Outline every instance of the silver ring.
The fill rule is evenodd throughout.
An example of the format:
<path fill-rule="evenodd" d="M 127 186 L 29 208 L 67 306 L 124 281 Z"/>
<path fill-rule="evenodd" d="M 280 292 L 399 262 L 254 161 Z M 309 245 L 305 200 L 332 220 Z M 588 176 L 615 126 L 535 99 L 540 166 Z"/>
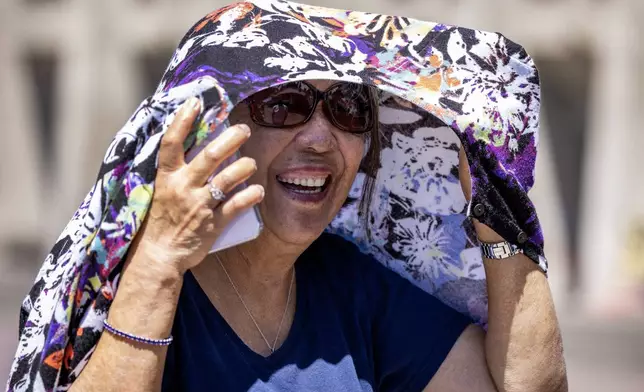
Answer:
<path fill-rule="evenodd" d="M 212 198 L 216 201 L 222 201 L 226 199 L 226 196 L 221 189 L 220 189 L 211 183 L 210 183 L 208 187 L 208 189 L 210 193 Z"/>

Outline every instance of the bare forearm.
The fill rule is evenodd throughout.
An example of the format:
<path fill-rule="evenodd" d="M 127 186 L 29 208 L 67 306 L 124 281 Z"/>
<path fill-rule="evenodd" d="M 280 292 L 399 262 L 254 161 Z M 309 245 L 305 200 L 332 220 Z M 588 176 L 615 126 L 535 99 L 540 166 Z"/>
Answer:
<path fill-rule="evenodd" d="M 182 282 L 182 275 L 168 268 L 143 260 L 144 256 L 135 256 L 124 270 L 117 294 L 109 312 L 108 321 L 116 328 L 135 335 L 157 339 L 169 337 L 171 330 Z M 121 391 L 125 388 L 129 391 L 160 391 L 164 363 L 167 351 L 166 347 L 134 343 L 104 331 L 100 339 L 96 349 L 87 365 L 73 385 L 71 391 L 93 392 L 98 391 Z"/>
<path fill-rule="evenodd" d="M 520 253 L 508 259 L 500 260 L 484 260 L 488 286 L 489 306 L 489 322 L 485 345 L 488 367 L 495 383 L 500 391 L 545 392 L 560 392 L 567 391 L 567 382 L 561 335 L 552 297 L 547 280 L 536 264 Z M 489 235 L 485 242 L 495 242 L 502 239 Z"/>

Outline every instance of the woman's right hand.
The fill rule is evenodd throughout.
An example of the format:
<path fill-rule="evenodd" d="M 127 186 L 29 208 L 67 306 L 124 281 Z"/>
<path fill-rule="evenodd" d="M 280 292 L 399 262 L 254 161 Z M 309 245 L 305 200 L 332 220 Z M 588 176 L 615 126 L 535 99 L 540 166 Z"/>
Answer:
<path fill-rule="evenodd" d="M 157 267 L 169 267 L 182 274 L 200 263 L 205 257 L 218 236 L 231 220 L 240 213 L 263 200 L 264 190 L 261 185 L 252 185 L 238 192 L 222 202 L 213 199 L 208 188 L 208 180 L 225 159 L 235 153 L 251 134 L 247 125 L 236 125 L 229 128 L 204 148 L 190 163 L 186 163 L 183 145 L 199 112 L 200 102 L 196 97 L 183 104 L 161 141 L 158 164 L 152 203 L 140 231 L 133 242 L 128 262 L 137 254 L 144 254 L 143 260 L 153 260 Z M 254 158 L 242 157 L 223 169 L 213 179 L 211 183 L 226 194 L 251 176 L 257 170 Z"/>

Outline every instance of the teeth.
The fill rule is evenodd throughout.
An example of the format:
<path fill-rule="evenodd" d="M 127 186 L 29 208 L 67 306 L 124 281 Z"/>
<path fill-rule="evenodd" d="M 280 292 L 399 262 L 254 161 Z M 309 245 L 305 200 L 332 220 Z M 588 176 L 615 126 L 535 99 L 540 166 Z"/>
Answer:
<path fill-rule="evenodd" d="M 322 192 L 322 188 L 316 188 L 313 190 L 295 190 L 296 193 L 307 194 L 311 194 L 318 193 Z"/>
<path fill-rule="evenodd" d="M 326 182 L 326 178 L 286 178 L 278 177 L 278 180 L 282 182 L 293 184 L 301 186 L 312 187 L 318 188 L 323 187 Z"/>

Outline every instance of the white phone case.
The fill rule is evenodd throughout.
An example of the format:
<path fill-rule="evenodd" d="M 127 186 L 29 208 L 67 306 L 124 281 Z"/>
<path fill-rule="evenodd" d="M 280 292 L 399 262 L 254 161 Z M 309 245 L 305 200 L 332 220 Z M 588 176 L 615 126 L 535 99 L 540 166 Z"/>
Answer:
<path fill-rule="evenodd" d="M 238 215 L 223 231 L 219 236 L 211 248 L 210 253 L 215 252 L 241 244 L 252 240 L 258 237 L 263 227 L 261 218 L 258 207 L 254 206 Z M 229 126 L 227 120 L 224 123 L 217 127 L 199 147 L 191 148 L 186 154 L 186 161 L 189 162 L 225 129 Z M 238 151 L 235 155 L 225 160 L 209 179 L 212 180 L 218 172 L 232 163 L 240 157 L 240 153 Z M 227 194 L 228 197 L 245 188 L 247 184 L 243 183 Z M 203 118 L 207 124 L 211 122 L 212 111 L 205 111 Z"/>

